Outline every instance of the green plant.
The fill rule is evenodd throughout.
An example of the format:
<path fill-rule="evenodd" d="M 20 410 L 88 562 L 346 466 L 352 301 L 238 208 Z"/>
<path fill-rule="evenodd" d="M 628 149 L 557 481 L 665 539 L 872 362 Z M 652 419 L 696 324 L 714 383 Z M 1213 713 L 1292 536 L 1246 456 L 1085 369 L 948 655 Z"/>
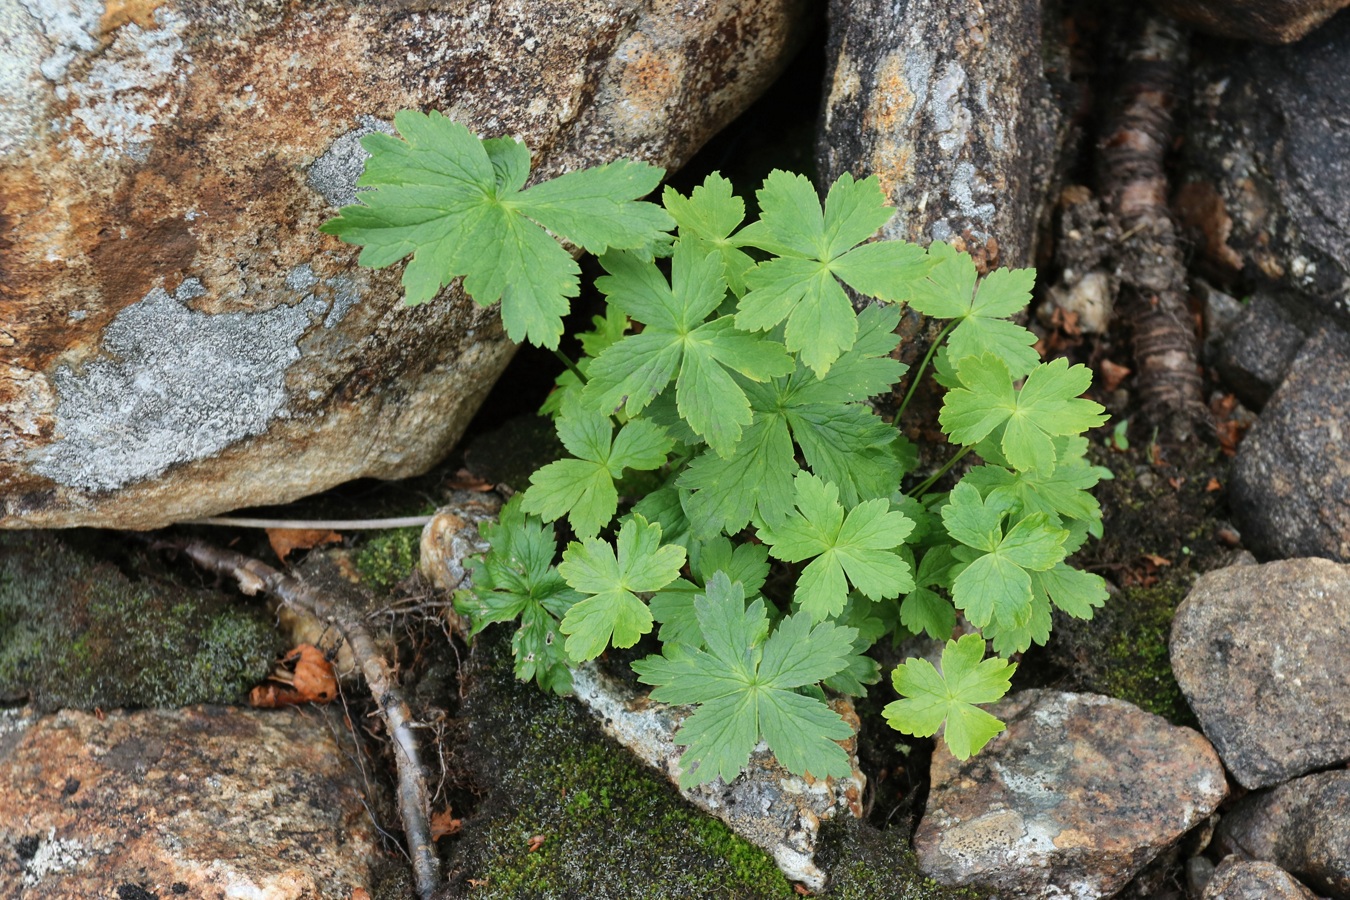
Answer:
<path fill-rule="evenodd" d="M 637 199 L 657 186 L 662 170 L 625 161 L 524 188 L 530 153 L 509 137 L 482 141 L 441 115 L 403 112 L 394 121 L 403 138 L 371 134 L 360 205 L 348 207 L 323 230 L 364 246 L 361 262 L 381 267 L 413 254 L 404 276 L 409 302 L 423 302 L 456 276 L 482 305 L 500 300 L 508 335 L 556 348 L 568 297 L 578 294 L 576 264 L 545 231 L 597 254 L 607 274 L 595 283 L 609 301 L 546 406 L 571 457 L 542 467 L 486 533 L 492 547 L 455 603 L 475 627 L 516 619 L 516 676 L 565 693 L 569 667 L 657 631 L 662 651 L 633 665 L 657 700 L 698 706 L 681 731 L 685 784 L 734 777 L 762 738 L 792 772 L 846 775 L 849 761 L 836 743 L 852 730 L 827 704 L 824 689 L 859 695 L 881 675 L 867 652 L 877 641 L 921 631 L 946 642 L 942 671 L 913 659 L 891 675 L 903 698 L 885 709 L 890 723 L 907 734 L 930 736 L 945 724 L 948 747 L 964 759 L 1004 727 L 976 706 L 1001 698 L 1016 665 L 1005 659 L 1049 637 L 1051 606 L 1087 619 L 1106 597 L 1102 580 L 1064 562 L 1100 525 L 1100 509 L 1087 491 L 1109 473 L 1086 462 L 1083 432 L 1104 422 L 1101 407 L 1079 397 L 1091 380 L 1085 367 L 1039 362 L 1031 333 L 1009 319 L 1029 303 L 1033 272 L 998 270 L 980 280 L 971 259 L 947 246 L 870 240 L 891 215 L 876 179 L 839 178 L 822 203 L 806 178 L 774 171 L 757 195 L 763 217 L 743 226 L 744 205 L 721 176 L 713 175 L 687 197 L 666 187 L 662 207 Z M 915 450 L 866 400 L 891 389 L 906 369 L 892 357 L 900 302 L 948 323 L 913 383 L 932 369 L 948 390 L 939 421 L 955 448 L 949 462 L 923 479 L 914 478 Z M 933 490 L 942 476 L 972 451 L 982 459 L 950 492 Z M 557 563 L 555 529 L 564 519 L 574 536 Z M 950 641 L 960 611 L 979 632 Z M 845 289 L 881 301 L 856 312 Z M 785 577 L 769 580 L 771 555 Z M 985 660 L 986 638 L 999 656 Z"/>

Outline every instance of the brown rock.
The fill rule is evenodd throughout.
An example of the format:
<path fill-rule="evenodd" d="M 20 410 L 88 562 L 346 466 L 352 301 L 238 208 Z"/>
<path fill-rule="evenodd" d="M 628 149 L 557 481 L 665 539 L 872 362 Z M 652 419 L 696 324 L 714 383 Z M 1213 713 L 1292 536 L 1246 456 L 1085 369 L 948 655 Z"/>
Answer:
<path fill-rule="evenodd" d="M 266 897 L 272 900 L 348 900 L 355 888 L 369 888 L 372 868 L 383 852 L 361 796 L 361 776 L 347 767 L 345 757 L 319 713 L 293 710 L 269 712 L 211 707 L 96 715 L 68 712 L 41 718 L 0 717 L 0 846 L 17 850 L 0 855 L 0 896 L 42 900 L 119 896 L 117 889 L 126 884 L 158 897 L 188 896 L 197 900 L 224 900 L 228 897 Z"/>
<path fill-rule="evenodd" d="M 1227 568 L 1204 574 L 1197 582 L 1173 619 L 1170 647 L 1173 672 L 1204 730 L 1238 783 L 1252 789 L 1274 785 L 1305 772 L 1350 760 L 1350 710 L 1345 702 L 1345 686 L 1350 675 L 1344 652 L 1350 633 L 1350 567 L 1323 559 L 1302 559 Z"/>
<path fill-rule="evenodd" d="M 674 6 L 654 0 L 547 0 L 533 3 L 373 4 L 356 0 L 299 6 L 262 0 L 167 0 L 105 14 L 105 4 L 79 0 L 68 13 L 43 3 L 0 14 L 0 527 L 95 525 L 145 528 L 242 506 L 279 502 L 361 476 L 401 477 L 425 470 L 455 441 L 512 352 L 495 312 L 477 309 L 454 287 L 436 302 L 413 310 L 400 304 L 399 266 L 374 273 L 355 266 L 357 251 L 316 230 L 353 194 L 363 157 L 359 135 L 386 129 L 396 109 L 438 107 L 486 134 L 514 133 L 530 144 L 540 171 L 549 174 L 626 156 L 675 168 L 756 96 L 794 48 L 805 5 L 801 0 L 754 0 Z"/>
<path fill-rule="evenodd" d="M 1155 5 L 1167 13 L 1202 30 L 1222 36 L 1273 44 L 1291 43 L 1304 37 L 1341 9 L 1350 4 L 1350 0 L 1154 0 Z"/>
<path fill-rule="evenodd" d="M 940 741 L 932 766 L 932 790 L 914 840 L 921 867 L 941 884 L 977 885 L 1011 898 L 1104 897 L 1120 889 L 1153 858 L 1216 808 L 1227 792 L 1222 768 L 1212 747 L 1196 732 L 1170 724 L 1125 702 L 1097 695 L 1031 690 L 1014 694 L 989 710 L 1007 723 L 1007 730 L 966 763 L 958 762 Z"/>
<path fill-rule="evenodd" d="M 1221 820 L 1215 841 L 1221 852 L 1237 854 L 1244 858 L 1273 863 L 1296 876 L 1319 894 L 1342 900 L 1350 897 L 1350 772 L 1342 770 L 1304 776 L 1273 789 L 1245 796 Z"/>
<path fill-rule="evenodd" d="M 1247 861 L 1235 855 L 1225 857 L 1215 871 L 1204 891 L 1202 900 L 1316 900 L 1316 896 L 1286 871 L 1270 863 Z"/>

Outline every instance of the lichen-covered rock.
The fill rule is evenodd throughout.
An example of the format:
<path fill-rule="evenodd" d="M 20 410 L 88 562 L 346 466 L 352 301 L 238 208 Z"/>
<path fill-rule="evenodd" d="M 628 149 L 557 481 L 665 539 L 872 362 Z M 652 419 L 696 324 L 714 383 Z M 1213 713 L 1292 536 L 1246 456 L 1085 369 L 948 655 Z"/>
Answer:
<path fill-rule="evenodd" d="M 226 703 L 242 701 L 251 687 L 266 677 L 279 645 L 270 617 L 263 610 L 244 607 L 233 597 L 203 589 L 190 589 L 146 578 L 131 580 L 114 565 L 97 560 L 46 534 L 0 532 L 0 702 L 25 701 L 44 712 L 62 708 L 173 707 L 195 703 Z"/>
<path fill-rule="evenodd" d="M 372 873 L 385 853 L 362 798 L 363 782 L 332 735 L 342 725 L 313 712 L 205 708 L 96 715 L 68 711 L 44 718 L 7 716 L 0 719 L 0 858 L 0 896 L 36 900 L 105 897 L 189 897 L 200 900 L 252 897 L 273 900 L 351 900 L 355 888 L 370 889 Z"/>
<path fill-rule="evenodd" d="M 1215 870 L 1204 890 L 1201 900 L 1316 900 L 1315 895 L 1286 871 L 1268 862 L 1248 861 L 1236 855 L 1232 855 L 1225 858 Z"/>
<path fill-rule="evenodd" d="M 1272 44 L 1285 44 L 1298 41 L 1349 4 L 1350 0 L 1154 0 L 1155 6 L 1187 23 L 1212 34 Z"/>
<path fill-rule="evenodd" d="M 94 525 L 146 528 L 236 507 L 280 502 L 360 476 L 399 477 L 425 470 L 456 440 L 513 351 L 494 312 L 474 307 L 456 287 L 420 309 L 402 306 L 398 267 L 373 273 L 355 266 L 357 251 L 316 230 L 353 194 L 363 159 L 359 136 L 385 129 L 398 109 L 438 107 L 485 134 L 513 133 L 527 141 L 544 176 L 625 156 L 675 168 L 761 91 L 793 49 L 806 4 L 799 0 L 744 0 L 673 5 L 653 0 L 423 4 L 343 2 L 297 5 L 267 0 L 175 0 L 106 4 L 100 0 L 39 1 L 0 9 L 0 527 Z"/>
<path fill-rule="evenodd" d="M 1307 775 L 1268 791 L 1255 793 L 1245 797 L 1223 816 L 1215 840 L 1220 852 L 1240 854 L 1243 858 L 1271 862 L 1296 876 L 1320 895 L 1345 900 L 1350 897 L 1350 772 L 1340 770 Z"/>
<path fill-rule="evenodd" d="M 1185 182 L 1177 193 L 1178 208 L 1200 237 L 1203 259 L 1214 276 L 1238 284 L 1260 282 L 1282 295 L 1309 297 L 1320 309 L 1343 317 L 1350 314 L 1350 114 L 1350 15 L 1340 15 L 1295 47 L 1235 47 L 1223 41 L 1197 43 L 1185 151 Z M 1250 6 L 1268 9 L 1282 5 L 1256 0 Z"/>
<path fill-rule="evenodd" d="M 684 799 L 727 823 L 738 835 L 768 852 L 786 876 L 816 892 L 825 889 L 828 876 L 814 861 L 821 823 L 841 814 L 862 817 L 862 794 L 867 780 L 857 768 L 855 738 L 848 749 L 854 772 L 847 778 L 810 779 L 787 772 L 761 741 L 741 775 L 729 785 L 720 780 L 680 791 Z M 573 688 L 578 699 L 594 714 L 608 734 L 676 784 L 682 772 L 680 761 L 683 751 L 674 738 L 689 709 L 651 702 L 604 675 L 595 665 L 586 665 L 573 671 Z M 848 699 L 836 700 L 834 709 L 857 727 L 857 718 Z"/>
<path fill-rule="evenodd" d="M 1096 695 L 1033 690 L 1014 694 L 989 709 L 1007 723 L 1007 729 L 979 754 L 962 764 L 939 742 L 931 770 L 932 786 L 925 814 L 915 834 L 915 847 L 923 870 L 943 884 L 974 884 L 1016 898 L 1109 897 L 1175 840 L 1215 810 L 1228 791 L 1222 768 L 1212 747 L 1192 729 L 1176 727 L 1125 702 Z"/>
<path fill-rule="evenodd" d="M 1278 558 L 1321 557 L 1350 563 L 1350 422 L 1345 415 L 1350 406 L 1350 334 L 1328 327 L 1309 339 L 1300 350 L 1282 383 L 1241 445 L 1233 469 L 1230 501 L 1247 545 L 1261 555 Z"/>
<path fill-rule="evenodd" d="M 1343 650 L 1350 640 L 1350 567 L 1320 559 L 1299 559 L 1220 569 L 1203 575 L 1178 610 L 1173 623 L 1171 651 L 1173 670 L 1202 727 L 1235 779 L 1249 789 L 1270 786 L 1310 771 L 1350 760 L 1350 707 L 1344 700 L 1350 669 Z"/>

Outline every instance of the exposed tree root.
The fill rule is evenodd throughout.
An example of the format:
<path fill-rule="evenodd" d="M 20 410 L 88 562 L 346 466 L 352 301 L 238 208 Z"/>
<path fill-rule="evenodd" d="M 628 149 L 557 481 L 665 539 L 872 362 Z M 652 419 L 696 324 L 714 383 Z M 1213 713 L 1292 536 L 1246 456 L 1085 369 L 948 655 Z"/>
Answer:
<path fill-rule="evenodd" d="M 1113 253 L 1127 311 L 1132 319 L 1139 391 L 1145 416 L 1176 439 L 1185 439 L 1197 430 L 1212 431 L 1212 425 L 1204 400 L 1196 337 L 1188 300 L 1184 260 L 1168 205 L 1168 180 L 1163 166 L 1172 141 L 1173 109 L 1187 54 L 1187 39 L 1175 23 L 1164 17 L 1147 15 L 1123 71 L 1114 114 L 1101 146 L 1102 192 L 1123 235 Z"/>
<path fill-rule="evenodd" d="M 369 687 L 395 746 L 399 808 L 419 900 L 430 900 L 440 883 L 440 867 L 429 825 L 429 797 L 414 731 L 415 723 L 387 661 L 381 655 L 359 616 L 336 598 L 328 596 L 255 559 L 196 540 L 163 540 L 155 542 L 154 547 L 181 551 L 201 567 L 236 580 L 241 591 L 251 597 L 262 591 L 276 598 L 295 612 L 311 615 L 332 625 L 347 643 Z"/>

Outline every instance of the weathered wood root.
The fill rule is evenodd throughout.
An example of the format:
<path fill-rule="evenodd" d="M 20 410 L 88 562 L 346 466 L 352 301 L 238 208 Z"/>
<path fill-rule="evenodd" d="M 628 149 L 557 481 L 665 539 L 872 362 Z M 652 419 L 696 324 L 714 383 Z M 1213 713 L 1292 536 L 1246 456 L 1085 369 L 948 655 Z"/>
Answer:
<path fill-rule="evenodd" d="M 1172 20 L 1154 15 L 1146 18 L 1121 76 L 1114 115 L 1101 146 L 1102 192 L 1123 236 L 1114 254 L 1123 294 L 1132 319 L 1139 392 L 1145 417 L 1180 441 L 1197 430 L 1213 430 L 1205 404 L 1195 331 L 1188 300 L 1184 259 L 1168 204 L 1168 183 L 1164 163 L 1172 142 L 1174 106 L 1187 55 L 1186 37 Z"/>
<path fill-rule="evenodd" d="M 196 540 L 184 541 L 165 540 L 154 543 L 157 548 L 181 551 L 202 568 L 235 579 L 243 593 L 252 596 L 264 591 L 297 613 L 308 614 L 332 625 L 347 643 L 371 691 L 395 747 L 399 808 L 419 900 L 430 900 L 441 881 L 440 864 L 429 827 L 429 797 L 414 730 L 415 721 L 390 668 L 356 613 L 336 598 L 321 593 L 258 560 Z"/>

